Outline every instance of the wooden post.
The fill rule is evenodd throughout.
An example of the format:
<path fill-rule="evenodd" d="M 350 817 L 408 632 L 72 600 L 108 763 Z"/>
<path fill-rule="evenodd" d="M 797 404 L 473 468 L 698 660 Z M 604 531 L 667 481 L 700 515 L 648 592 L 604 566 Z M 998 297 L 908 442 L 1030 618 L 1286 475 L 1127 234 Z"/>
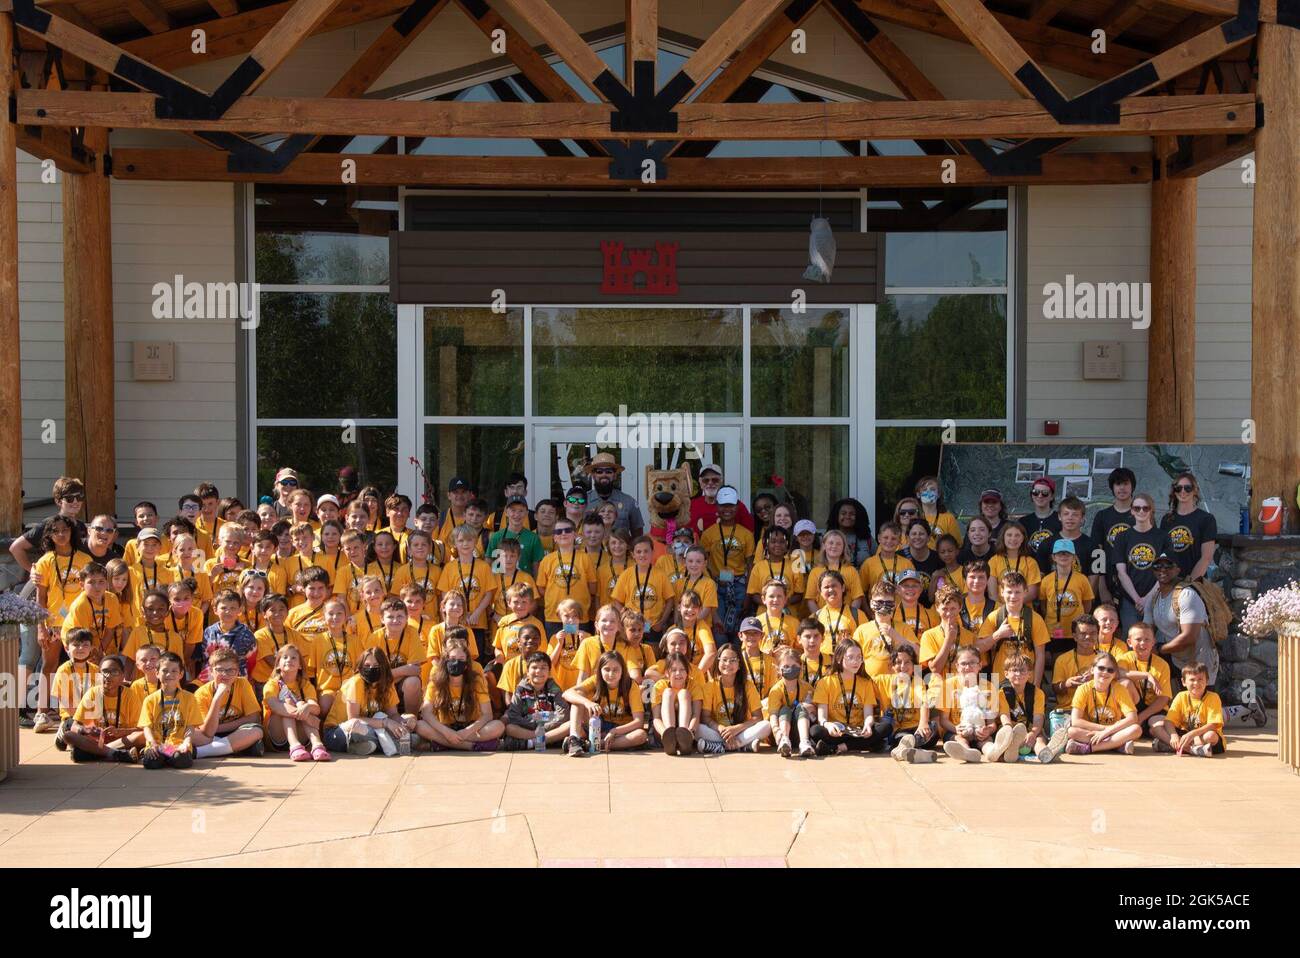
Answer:
<path fill-rule="evenodd" d="M 1155 146 L 1160 176 L 1152 183 L 1150 237 L 1150 327 L 1148 331 L 1147 422 L 1147 442 L 1192 442 L 1195 438 L 1196 236 L 1197 179 L 1168 177 L 1164 162 L 1176 147 L 1171 137 L 1159 137 Z"/>
<path fill-rule="evenodd" d="M 1295 158 L 1300 146 L 1300 31 L 1284 25 L 1260 23 L 1258 94 L 1263 104 L 1266 123 L 1257 131 L 1252 264 L 1252 350 L 1251 411 L 1255 432 L 1253 456 L 1252 515 L 1256 515 L 1262 498 L 1279 495 L 1290 506 L 1287 532 L 1296 529 L 1295 493 L 1300 477 L 1300 431 L 1295 428 L 1300 407 L 1300 380 L 1295 371 L 1300 352 L 1300 195 L 1300 175 Z"/>
<path fill-rule="evenodd" d="M 12 13 L 0 14 L 0 106 L 5 110 L 0 119 L 0 343 L 5 344 L 0 356 L 0 401 L 5 412 L 0 418 L 0 460 L 7 464 L 0 471 L 0 534 L 17 534 L 22 529 L 22 436 L 17 211 L 17 126 L 9 121 L 8 105 L 14 93 L 13 50 L 15 35 Z"/>
<path fill-rule="evenodd" d="M 102 173 L 109 135 L 105 128 L 89 128 L 85 136 L 85 147 L 95 154 L 95 170 L 85 174 L 62 173 L 65 350 L 66 474 L 82 478 L 86 486 L 87 516 L 116 512 L 113 304 L 109 178 Z"/>

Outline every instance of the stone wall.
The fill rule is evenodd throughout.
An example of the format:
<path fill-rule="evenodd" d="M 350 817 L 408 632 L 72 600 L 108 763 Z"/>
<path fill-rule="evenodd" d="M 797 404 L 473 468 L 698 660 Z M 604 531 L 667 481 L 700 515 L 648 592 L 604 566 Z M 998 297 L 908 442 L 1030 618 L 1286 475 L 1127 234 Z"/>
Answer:
<path fill-rule="evenodd" d="M 1244 683 L 1253 682 L 1264 705 L 1272 709 L 1277 705 L 1278 653 L 1276 637 L 1258 638 L 1245 635 L 1238 628 L 1247 601 L 1257 595 L 1300 578 L 1300 536 L 1267 537 L 1250 535 L 1220 538 L 1217 570 L 1212 577 L 1222 586 L 1236 615 L 1228 637 L 1220 647 L 1221 665 L 1217 684 L 1225 703 L 1239 703 Z"/>

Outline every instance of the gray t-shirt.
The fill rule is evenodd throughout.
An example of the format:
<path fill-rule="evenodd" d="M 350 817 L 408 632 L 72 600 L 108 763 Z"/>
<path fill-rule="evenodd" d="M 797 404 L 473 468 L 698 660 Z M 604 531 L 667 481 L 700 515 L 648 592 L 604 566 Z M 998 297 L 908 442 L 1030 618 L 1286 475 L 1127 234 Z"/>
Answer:
<path fill-rule="evenodd" d="M 620 490 L 615 489 L 606 497 L 601 496 L 593 489 L 588 492 L 587 511 L 594 511 L 597 507 L 606 502 L 613 504 L 619 512 L 615 524 L 615 528 L 625 530 L 634 538 L 643 533 L 643 522 L 640 509 L 635 499 Z"/>
<path fill-rule="evenodd" d="M 1157 651 L 1165 654 L 1161 650 L 1165 644 L 1176 638 L 1186 624 L 1198 624 L 1198 633 L 1194 649 L 1168 654 L 1174 673 L 1178 674 L 1182 667 L 1193 661 L 1200 661 L 1207 666 L 1209 684 L 1213 685 L 1216 680 L 1219 662 L 1218 652 L 1207 625 L 1208 615 L 1203 601 L 1193 588 L 1176 586 L 1169 594 L 1163 596 L 1157 591 L 1144 614 L 1145 621 L 1153 625 L 1157 634 Z M 1178 596 L 1178 609 L 1175 614 L 1175 596 Z"/>

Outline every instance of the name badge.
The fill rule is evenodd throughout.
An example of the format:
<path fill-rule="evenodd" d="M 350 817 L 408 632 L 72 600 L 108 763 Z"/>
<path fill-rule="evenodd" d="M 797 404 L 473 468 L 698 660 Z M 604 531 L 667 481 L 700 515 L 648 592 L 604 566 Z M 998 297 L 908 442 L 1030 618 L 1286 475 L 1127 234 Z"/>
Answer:
<path fill-rule="evenodd" d="M 734 580 L 735 576 L 730 570 L 722 570 L 719 575 L 719 581 L 723 583 L 729 583 Z"/>

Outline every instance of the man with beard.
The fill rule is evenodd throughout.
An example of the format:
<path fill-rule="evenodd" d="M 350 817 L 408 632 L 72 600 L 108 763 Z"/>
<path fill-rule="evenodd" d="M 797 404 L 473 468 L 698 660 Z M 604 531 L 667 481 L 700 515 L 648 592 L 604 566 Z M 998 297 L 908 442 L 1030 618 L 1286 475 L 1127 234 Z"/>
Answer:
<path fill-rule="evenodd" d="M 587 464 L 586 473 L 593 485 L 586 505 L 589 513 L 608 501 L 619 511 L 614 527 L 628 532 L 633 539 L 643 535 L 643 521 L 640 509 L 635 499 L 627 494 L 614 488 L 615 480 L 624 470 L 611 453 L 599 453 Z"/>
<path fill-rule="evenodd" d="M 707 528 L 715 524 L 718 516 L 716 497 L 724 482 L 724 476 L 720 467 L 714 464 L 702 466 L 698 478 L 701 494 L 692 498 L 690 524 L 697 537 Z M 743 503 L 738 503 L 735 515 L 736 521 L 750 531 L 754 531 L 754 518 Z"/>

